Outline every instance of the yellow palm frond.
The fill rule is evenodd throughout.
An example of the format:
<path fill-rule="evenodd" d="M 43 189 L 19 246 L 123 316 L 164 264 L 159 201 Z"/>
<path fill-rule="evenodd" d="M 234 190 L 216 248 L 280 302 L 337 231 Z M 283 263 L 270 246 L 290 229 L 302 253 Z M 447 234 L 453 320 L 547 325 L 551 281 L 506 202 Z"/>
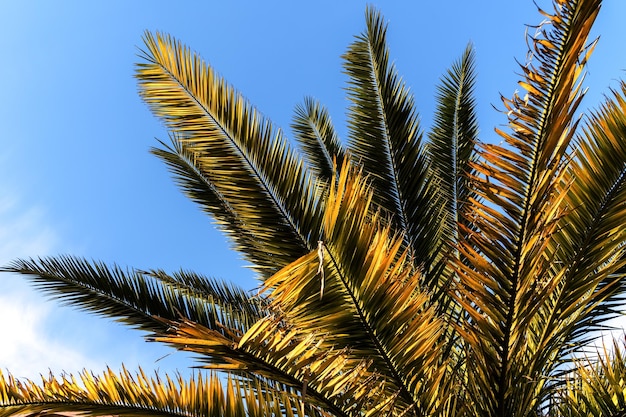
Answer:
<path fill-rule="evenodd" d="M 204 209 L 214 214 L 220 227 L 235 236 L 243 227 L 248 234 L 235 240 L 237 247 L 263 276 L 267 276 L 314 248 L 318 236 L 311 236 L 310 231 L 319 229 L 320 217 L 318 213 L 320 203 L 313 182 L 305 172 L 303 163 L 290 148 L 282 134 L 207 64 L 198 56 L 169 36 L 148 34 L 145 37 L 144 63 L 138 65 L 137 74 L 141 96 L 157 116 L 161 117 L 176 136 L 180 145 L 160 155 L 173 167 L 179 181 L 194 190 L 200 187 L 203 193 L 193 192 L 191 197 L 202 204 Z M 232 223 L 240 227 L 229 228 Z"/>
<path fill-rule="evenodd" d="M 273 308 L 283 311 L 287 320 L 298 328 L 324 335 L 324 344 L 328 346 L 346 346 L 355 358 L 367 358 L 373 361 L 373 369 L 385 379 L 388 398 L 396 395 L 395 406 L 398 410 L 414 408 L 417 413 L 438 408 L 447 401 L 446 383 L 444 379 L 445 357 L 442 334 L 445 324 L 438 316 L 427 292 L 420 290 L 420 272 L 416 270 L 407 250 L 403 250 L 403 239 L 382 222 L 378 214 L 371 211 L 372 196 L 366 182 L 354 168 L 344 165 L 340 171 L 338 183 L 331 185 L 327 201 L 324 222 L 324 238 L 318 249 L 276 274 L 265 283 L 270 290 Z"/>
<path fill-rule="evenodd" d="M 12 375 L 4 376 L 0 370 L 0 416 L 5 417 L 54 413 L 99 416 L 151 416 L 155 415 L 201 417 L 216 415 L 223 416 L 264 415 L 268 412 L 289 416 L 298 415 L 298 397 L 290 393 L 269 390 L 259 382 L 248 382 L 230 378 L 225 379 L 213 374 L 206 377 L 199 373 L 196 377 L 186 380 L 179 375 L 175 378 L 148 377 L 141 369 L 135 376 L 125 369 L 119 374 L 109 369 L 100 376 L 84 371 L 77 377 L 66 375 L 59 378 L 42 378 L 41 384 L 15 379 Z"/>
<path fill-rule="evenodd" d="M 565 386 L 558 393 L 560 397 L 558 411 L 562 417 L 615 416 L 626 414 L 626 357 L 624 353 L 624 344 L 614 340 L 610 346 L 604 345 L 589 357 L 582 360 L 578 360 L 574 369 L 565 375 Z"/>
<path fill-rule="evenodd" d="M 287 324 L 281 319 L 273 316 L 260 320 L 243 335 L 233 335 L 226 337 L 220 333 L 186 320 L 170 321 L 170 333 L 155 338 L 156 341 L 167 343 L 179 349 L 200 355 L 199 359 L 206 363 L 205 368 L 232 372 L 242 375 L 245 380 L 253 380 L 257 377 L 266 378 L 276 381 L 298 392 L 304 403 L 341 416 L 352 415 L 355 411 L 371 406 L 371 395 L 379 399 L 377 381 L 367 374 L 367 362 L 357 359 L 357 363 L 348 357 L 346 349 L 328 349 L 322 347 L 322 340 L 314 334 L 308 334 Z"/>
<path fill-rule="evenodd" d="M 253 374 L 276 379 L 295 388 L 306 385 L 310 402 L 328 410 L 347 414 L 377 405 L 377 410 L 397 414 L 409 411 L 424 412 L 445 406 L 451 396 L 442 336 L 445 324 L 437 315 L 427 293 L 419 290 L 419 273 L 408 258 L 401 236 L 394 236 L 389 227 L 382 225 L 378 214 L 371 212 L 371 194 L 364 179 L 347 162 L 340 171 L 338 182 L 330 186 L 324 219 L 324 241 L 320 242 L 320 247 L 284 268 L 266 281 L 266 289 L 271 290 L 271 315 L 259 321 L 241 337 L 231 337 L 188 321 L 170 321 L 171 332 L 155 339 L 198 354 L 210 363 L 209 367 Z"/>
<path fill-rule="evenodd" d="M 471 392 L 488 394 L 483 403 L 477 402 L 479 412 L 501 414 L 522 412 L 536 407 L 544 389 L 545 377 L 559 361 L 562 345 L 549 336 L 552 311 L 565 307 L 559 302 L 569 266 L 555 254 L 561 221 L 570 208 L 567 202 L 568 165 L 571 160 L 568 154 L 578 123 L 575 113 L 582 98 L 581 84 L 584 65 L 594 43 L 587 44 L 589 33 L 600 6 L 599 0 L 557 1 L 553 15 L 543 12 L 547 19 L 529 39 L 531 59 L 522 68 L 524 78 L 519 84 L 527 93 L 521 98 L 517 93 L 510 99 L 503 99 L 509 122 L 510 133 L 497 130 L 508 146 L 484 144 L 472 178 L 478 197 L 471 200 L 464 220 L 474 228 L 466 227 L 459 249 L 463 261 L 458 263 L 460 302 L 468 314 L 467 319 L 458 327 L 472 347 L 468 361 L 481 365 L 468 370 L 476 373 Z"/>

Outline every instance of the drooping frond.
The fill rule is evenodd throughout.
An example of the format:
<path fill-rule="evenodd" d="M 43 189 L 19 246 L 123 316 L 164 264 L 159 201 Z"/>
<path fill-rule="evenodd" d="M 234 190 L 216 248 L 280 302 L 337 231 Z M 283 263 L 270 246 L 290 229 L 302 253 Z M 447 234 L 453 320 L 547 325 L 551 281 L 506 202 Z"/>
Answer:
<path fill-rule="evenodd" d="M 488 415 L 524 414 L 536 409 L 547 377 L 559 362 L 562 344 L 554 344 L 555 338 L 545 338 L 549 331 L 550 315 L 562 305 L 558 302 L 569 266 L 560 256 L 554 258 L 560 229 L 559 221 L 570 208 L 565 201 L 567 168 L 570 159 L 567 153 L 578 123 L 575 114 L 582 97 L 581 85 L 583 68 L 592 47 L 587 45 L 589 32 L 600 7 L 600 0 L 554 1 L 554 14 L 543 13 L 547 19 L 528 40 L 532 60 L 522 67 L 524 79 L 519 84 L 527 93 L 521 98 L 517 93 L 510 99 L 502 99 L 507 111 L 510 133 L 498 130 L 507 146 L 484 144 L 472 179 L 476 192 L 483 200 L 473 199 L 464 214 L 468 226 L 463 231 L 459 252 L 466 261 L 458 263 L 460 301 L 469 315 L 465 323 L 459 324 L 459 330 L 472 348 L 467 362 L 481 364 L 468 370 L 473 374 L 468 387 L 474 397 L 482 398 L 476 404 L 476 412 Z M 540 355 L 543 362 L 534 361 Z"/>
<path fill-rule="evenodd" d="M 212 195 L 201 205 L 215 216 L 220 227 L 235 236 L 243 226 L 247 231 L 248 237 L 235 240 L 236 247 L 250 260 L 256 270 L 266 277 L 311 250 L 318 238 L 320 219 L 318 215 L 319 203 L 314 186 L 304 171 L 303 164 L 292 151 L 282 134 L 209 66 L 187 48 L 168 36 L 145 34 L 146 50 L 143 54 L 144 62 L 137 66 L 137 75 L 141 97 L 180 139 L 182 154 L 179 159 L 169 158 L 167 163 L 175 167 L 178 181 L 185 184 L 185 188 L 194 190 L 204 181 L 203 193 L 193 192 L 192 198 L 200 200 L 204 193 Z M 259 259 L 255 258 L 262 246 L 267 254 Z M 232 215 L 236 218 L 235 227 L 231 230 Z"/>
<path fill-rule="evenodd" d="M 475 158 L 475 149 L 478 142 L 478 124 L 476 118 L 476 105 L 474 95 L 475 75 L 475 54 L 472 46 L 468 45 L 461 58 L 456 62 L 452 66 L 442 78 L 437 95 L 437 108 L 434 118 L 434 126 L 429 135 L 428 152 L 432 169 L 440 180 L 438 187 L 439 192 L 443 194 L 446 214 L 446 233 L 453 242 L 458 235 L 458 222 L 464 220 L 458 214 L 468 202 L 470 197 L 474 197 L 469 181 L 469 175 L 472 169 L 470 164 Z"/>
<path fill-rule="evenodd" d="M 83 371 L 77 378 L 71 375 L 67 376 L 43 378 L 41 385 L 28 381 L 20 381 L 9 375 L 5 377 L 0 370 L 0 417 L 74 413 L 90 416 L 107 416 L 150 417 L 155 415 L 177 417 L 199 417 L 214 416 L 231 417 L 281 415 L 290 417 L 300 415 L 299 398 L 290 392 L 265 389 L 261 384 L 230 378 L 225 380 L 216 375 L 203 377 L 200 373 L 194 378 L 185 381 L 180 375 L 174 379 L 170 378 L 148 377 L 140 370 L 135 376 L 125 369 L 118 375 L 109 369 L 100 376 Z"/>
<path fill-rule="evenodd" d="M 76 257 L 61 256 L 30 260 L 15 260 L 2 271 L 25 274 L 37 288 L 50 294 L 62 302 L 97 314 L 115 319 L 136 328 L 151 332 L 164 331 L 167 327 L 161 319 L 178 319 L 181 315 L 217 331 L 224 332 L 226 328 L 244 332 L 260 317 L 266 314 L 263 304 L 232 284 L 227 285 L 195 274 L 183 272 L 170 276 L 161 271 L 146 272 L 137 270 L 125 270 L 115 265 L 109 266 L 99 262 L 90 262 Z"/>
<path fill-rule="evenodd" d="M 302 105 L 298 105 L 295 110 L 295 114 L 292 126 L 295 133 L 295 138 L 300 144 L 307 159 L 309 166 L 318 178 L 324 181 L 329 181 L 332 177 L 335 164 L 341 167 L 345 155 L 345 151 L 338 137 L 327 109 L 311 98 L 307 97 Z"/>
<path fill-rule="evenodd" d="M 366 13 L 367 28 L 365 33 L 357 37 L 344 56 L 344 66 L 349 78 L 348 95 L 352 104 L 348 113 L 349 135 L 349 149 L 366 174 L 371 177 L 375 190 L 374 201 L 392 215 L 392 221 L 397 229 L 405 232 L 404 237 L 413 249 L 416 260 L 428 272 L 443 232 L 443 222 L 433 182 L 429 176 L 427 158 L 423 145 L 413 98 L 390 61 L 386 38 L 386 26 L 381 15 L 369 7 Z"/>

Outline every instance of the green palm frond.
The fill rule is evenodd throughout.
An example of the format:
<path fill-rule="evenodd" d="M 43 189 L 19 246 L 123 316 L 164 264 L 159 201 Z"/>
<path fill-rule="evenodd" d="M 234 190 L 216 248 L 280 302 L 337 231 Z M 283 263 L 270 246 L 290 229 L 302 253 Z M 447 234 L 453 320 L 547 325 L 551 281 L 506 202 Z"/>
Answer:
<path fill-rule="evenodd" d="M 434 125 L 428 136 L 429 140 L 426 148 L 432 173 L 438 180 L 436 184 L 439 198 L 430 204 L 440 203 L 444 230 L 440 246 L 434 254 L 435 267 L 428 275 L 426 283 L 432 289 L 439 288 L 440 310 L 449 314 L 462 314 L 459 310 L 444 292 L 454 278 L 454 273 L 450 267 L 449 256 L 459 256 L 455 249 L 459 236 L 461 224 L 469 231 L 473 228 L 460 214 L 471 199 L 477 198 L 470 183 L 471 165 L 476 159 L 476 148 L 478 141 L 478 124 L 476 120 L 476 105 L 474 97 L 475 73 L 475 54 L 472 46 L 468 45 L 462 56 L 441 79 L 441 84 L 438 88 L 437 107 L 434 119 Z"/>
<path fill-rule="evenodd" d="M 626 116 L 626 84 L 622 83 L 620 92 L 615 91 L 613 97 L 607 100 L 600 110 L 589 118 L 582 133 L 577 139 L 573 161 L 564 180 L 565 206 L 569 208 L 559 222 L 559 232 L 554 235 L 553 259 L 557 262 L 569 266 L 561 279 L 564 286 L 549 327 L 553 335 L 563 331 L 565 338 L 571 331 L 573 336 L 584 335 L 591 329 L 598 328 L 599 323 L 620 313 L 623 308 L 624 297 L 626 256 L 626 230 L 624 226 L 626 193 Z M 568 330 L 559 328 L 564 325 Z"/>
<path fill-rule="evenodd" d="M 469 315 L 467 321 L 458 327 L 472 347 L 470 361 L 482 364 L 470 370 L 475 373 L 472 389 L 490 396 L 482 403 L 476 403 L 482 413 L 519 413 L 536 408 L 546 379 L 558 362 L 561 344 L 549 344 L 550 316 L 555 309 L 564 308 L 558 301 L 570 266 L 554 258 L 559 236 L 567 237 L 558 222 L 570 207 L 565 203 L 566 193 L 562 186 L 567 177 L 568 150 L 578 123 L 574 115 L 582 98 L 581 85 L 583 67 L 590 50 L 586 43 L 591 27 L 599 9 L 599 1 L 591 1 L 559 2 L 553 15 L 545 13 L 548 19 L 528 41 L 534 58 L 522 68 L 525 79 L 519 83 L 527 92 L 527 96 L 502 100 L 508 111 L 510 133 L 499 131 L 509 147 L 484 144 L 473 180 L 477 193 L 484 201 L 474 200 L 465 214 L 466 220 L 475 230 L 466 229 L 459 250 L 467 262 L 459 263 L 461 303 Z M 542 362 L 533 360 L 540 355 Z"/>
<path fill-rule="evenodd" d="M 178 180 L 194 190 L 198 186 L 198 174 L 212 186 L 210 191 L 213 195 L 202 206 L 216 216 L 218 224 L 226 231 L 235 234 L 244 226 L 251 238 L 236 240 L 237 247 L 252 263 L 259 273 L 266 277 L 314 248 L 320 232 L 319 200 L 313 183 L 304 170 L 303 162 L 297 158 L 282 135 L 209 66 L 187 48 L 168 36 L 145 34 L 146 51 L 142 54 L 145 62 L 138 65 L 137 72 L 141 97 L 180 139 L 184 153 L 184 160 L 167 159 L 170 166 L 180 165 Z M 261 246 L 266 254 L 264 258 L 256 259 Z M 234 215 L 237 221 L 233 230 L 228 229 Z M 197 172 L 196 177 L 189 178 L 190 168 Z M 191 197 L 197 199 L 203 195 L 194 193 Z M 218 210 L 212 208 L 217 204 L 222 205 Z"/>
<path fill-rule="evenodd" d="M 444 76 L 438 89 L 437 101 L 438 105 L 434 118 L 434 125 L 429 135 L 428 152 L 432 169 L 440 180 L 438 187 L 438 191 L 443 194 L 446 207 L 446 219 L 447 234 L 454 240 L 458 235 L 457 225 L 462 219 L 459 213 L 468 202 L 471 197 L 475 198 L 469 182 L 469 175 L 471 171 L 471 164 L 475 159 L 475 149 L 478 142 L 478 124 L 476 118 L 476 105 L 474 97 L 475 73 L 475 53 L 472 46 L 468 45 L 461 58 L 456 62 L 452 66 Z"/>
<path fill-rule="evenodd" d="M 100 376 L 84 371 L 78 377 L 68 376 L 43 378 L 42 385 L 29 381 L 20 381 L 11 376 L 5 377 L 0 370 L 0 417 L 72 413 L 95 416 L 152 416 L 156 415 L 177 417 L 236 416 L 262 416 L 269 412 L 286 416 L 300 415 L 299 397 L 286 391 L 269 390 L 266 385 L 231 378 L 225 379 L 212 375 L 204 377 L 199 372 L 195 378 L 184 380 L 180 375 L 175 378 L 148 377 L 140 370 L 135 376 L 125 369 L 119 375 L 109 369 Z"/>
<path fill-rule="evenodd" d="M 348 96 L 352 103 L 348 113 L 349 135 L 349 149 L 358 163 L 362 165 L 365 173 L 372 178 L 372 185 L 376 190 L 374 201 L 390 213 L 398 230 L 406 231 L 405 238 L 413 249 L 416 260 L 428 272 L 438 249 L 444 225 L 435 187 L 428 169 L 427 155 L 424 149 L 413 97 L 390 61 L 386 40 L 386 26 L 380 13 L 369 7 L 366 13 L 367 31 L 355 40 L 344 56 L 344 67 L 349 77 Z"/>
<path fill-rule="evenodd" d="M 310 168 L 317 177 L 324 181 L 329 181 L 332 177 L 335 165 L 341 166 L 345 157 L 345 151 L 336 132 L 329 114 L 327 110 L 312 98 L 305 98 L 304 103 L 296 107 L 292 127 L 295 133 L 295 138 L 300 144 L 306 157 Z"/>
<path fill-rule="evenodd" d="M 100 262 L 90 262 L 76 257 L 60 256 L 32 260 L 16 260 L 2 270 L 6 272 L 15 272 L 28 276 L 37 288 L 50 294 L 62 302 L 107 317 L 113 318 L 133 327 L 150 332 L 163 331 L 167 328 L 162 319 L 178 319 L 181 315 L 218 331 L 235 330 L 242 332 L 267 312 L 261 302 L 231 284 L 225 284 L 191 273 L 181 273 L 170 276 L 161 271 L 146 272 L 138 270 L 125 270 L 115 265 L 109 266 Z"/>
<path fill-rule="evenodd" d="M 256 270 L 270 271 L 276 267 L 274 254 L 275 250 L 268 251 L 268 246 L 263 246 L 265 242 L 257 237 L 254 231 L 248 227 L 245 219 L 241 218 L 202 170 L 198 169 L 195 163 L 195 152 L 175 136 L 171 136 L 171 146 L 163 143 L 161 148 L 152 148 L 152 153 L 161 159 L 169 168 L 179 186 L 191 200 L 199 204 L 205 212 L 211 215 L 214 222 L 228 233 L 236 248 L 245 248 L 248 260 L 253 261 Z"/>

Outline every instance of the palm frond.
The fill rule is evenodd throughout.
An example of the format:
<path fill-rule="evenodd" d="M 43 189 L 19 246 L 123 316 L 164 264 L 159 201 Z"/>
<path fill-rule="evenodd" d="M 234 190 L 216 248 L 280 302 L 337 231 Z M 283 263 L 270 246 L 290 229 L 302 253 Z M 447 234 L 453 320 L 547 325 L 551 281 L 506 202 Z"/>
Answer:
<path fill-rule="evenodd" d="M 445 356 L 441 337 L 445 324 L 438 318 L 426 292 L 419 289 L 420 273 L 414 267 L 408 250 L 403 250 L 403 237 L 395 234 L 371 209 L 372 194 L 363 178 L 352 168 L 344 166 L 340 172 L 338 184 L 331 184 L 325 214 L 324 240 L 316 251 L 312 252 L 265 282 L 270 289 L 274 308 L 284 312 L 286 319 L 295 326 L 310 332 L 324 334 L 324 345 L 338 347 L 345 346 L 355 358 L 368 358 L 372 361 L 372 369 L 385 378 L 387 398 L 396 397 L 394 407 L 398 410 L 424 412 L 443 406 L 451 393 L 446 390 L 442 361 Z"/>
<path fill-rule="evenodd" d="M 465 230 L 471 230 L 472 226 L 465 221 L 461 213 L 472 198 L 477 199 L 470 183 L 471 165 L 476 161 L 476 148 L 478 141 L 478 124 L 476 118 L 476 105 L 474 97 L 475 73 L 475 54 L 471 43 L 466 48 L 460 59 L 456 61 L 443 77 L 438 88 L 436 112 L 434 118 L 434 125 L 428 136 L 429 140 L 426 149 L 428 153 L 432 175 L 437 178 L 437 193 L 439 198 L 434 200 L 431 205 L 440 202 L 444 229 L 439 249 L 433 254 L 435 265 L 427 274 L 425 282 L 438 296 L 441 311 L 454 316 L 461 313 L 458 307 L 447 295 L 445 290 L 455 277 L 448 258 L 452 256 L 458 257 L 458 253 L 455 249 L 459 236 L 461 225 L 465 226 Z"/>
<path fill-rule="evenodd" d="M 626 197 L 626 143 L 623 139 L 626 135 L 626 88 L 623 84 L 621 93 L 614 92 L 613 100 L 608 99 L 600 111 L 590 117 L 585 126 L 584 131 L 576 140 L 575 152 L 562 185 L 563 205 L 568 208 L 558 221 L 558 229 L 551 237 L 551 247 L 546 249 L 543 262 L 555 273 L 554 284 L 546 280 L 535 283 L 535 292 L 551 292 L 542 305 L 536 299 L 526 298 L 527 304 L 520 309 L 521 325 L 533 330 L 527 333 L 525 344 L 537 347 L 526 358 L 530 372 L 547 374 L 551 363 L 569 362 L 583 352 L 590 342 L 595 340 L 599 330 L 608 330 L 606 321 L 621 314 L 626 297 L 626 231 L 624 224 Z M 565 363 L 563 367 L 553 369 L 551 375 L 555 382 L 546 383 L 541 396 L 547 398 L 554 396 L 552 391 L 560 392 L 563 381 L 557 377 L 565 370 L 572 364 Z M 537 316 L 542 317 L 538 326 Z"/>
<path fill-rule="evenodd" d="M 185 303 L 190 310 L 193 306 L 192 300 L 196 300 L 208 310 L 211 314 L 204 313 L 196 308 L 197 315 L 205 314 L 207 320 L 202 321 L 201 324 L 209 323 L 211 328 L 244 333 L 258 320 L 268 314 L 269 310 L 268 302 L 262 298 L 251 295 L 250 291 L 246 291 L 230 283 L 226 283 L 200 275 L 194 272 L 181 270 L 170 275 L 162 270 L 152 270 L 144 273 L 158 279 L 160 284 L 169 291 L 175 294 L 181 294 L 185 299 Z M 200 321 L 185 314 L 186 310 L 181 310 L 175 306 L 177 312 L 192 320 Z"/>
<path fill-rule="evenodd" d="M 334 128 L 329 114 L 325 107 L 321 105 L 313 99 L 309 97 L 305 99 L 303 104 L 296 107 L 292 127 L 295 133 L 295 138 L 300 144 L 307 159 L 309 166 L 316 176 L 324 181 L 329 181 L 332 177 L 335 165 L 341 166 L 345 157 L 345 151 Z"/>
<path fill-rule="evenodd" d="M 0 374 L 0 417 L 55 414 L 106 416 L 280 416 L 345 417 L 601 415 L 626 415 L 626 359 L 621 344 L 585 362 L 579 356 L 626 304 L 626 82 L 584 120 L 577 112 L 583 96 L 584 66 L 596 43 L 588 39 L 602 0 L 553 0 L 553 12 L 539 11 L 546 19 L 528 36 L 529 60 L 521 66 L 520 92 L 502 100 L 509 129 L 495 129 L 503 143 L 479 143 L 473 92 L 475 80 L 474 55 L 471 45 L 443 77 L 438 92 L 434 128 L 424 143 L 412 95 L 390 61 L 385 21 L 371 6 L 366 10 L 366 28 L 344 55 L 350 102 L 348 147 L 343 147 L 325 108 L 309 97 L 297 108 L 292 126 L 304 156 L 297 154 L 279 131 L 197 55 L 169 36 L 147 33 L 137 74 L 141 97 L 169 129 L 171 142 L 151 151 L 169 166 L 181 189 L 213 218 L 259 274 L 263 284 L 257 295 L 189 271 L 137 270 L 66 256 L 14 261 L 0 271 L 25 274 L 40 290 L 65 303 L 151 333 L 148 338 L 194 354 L 199 366 L 211 371 L 189 380 L 112 371 L 44 378 L 39 384 Z"/>
<path fill-rule="evenodd" d="M 195 164 L 195 152 L 174 135 L 171 136 L 171 146 L 161 142 L 162 147 L 151 149 L 152 153 L 161 159 L 169 168 L 179 186 L 190 199 L 199 204 L 228 235 L 234 243 L 235 248 L 245 248 L 245 258 L 254 265 L 256 271 L 270 271 L 276 268 L 275 252 L 279 249 L 269 249 L 265 242 L 257 237 L 253 230 L 248 227 L 246 219 L 241 217 L 209 179 Z"/>
<path fill-rule="evenodd" d="M 140 95 L 156 115 L 160 117 L 180 139 L 186 155 L 193 159 L 168 160 L 169 164 L 181 165 L 178 180 L 186 184 L 190 179 L 186 173 L 191 169 L 187 164 L 192 163 L 193 167 L 212 187 L 213 196 L 202 206 L 213 214 L 222 228 L 229 229 L 230 215 L 236 214 L 238 220 L 233 234 L 240 230 L 240 225 L 246 228 L 255 243 L 250 246 L 247 238 L 236 241 L 237 248 L 255 264 L 257 260 L 246 252 L 258 253 L 257 247 L 263 247 L 268 255 L 260 261 L 257 270 L 266 277 L 311 250 L 318 238 L 320 228 L 319 203 L 313 183 L 304 171 L 303 162 L 297 158 L 282 135 L 240 95 L 195 54 L 171 37 L 147 33 L 145 37 L 146 51 L 142 54 L 145 62 L 138 65 L 136 75 L 139 81 Z M 193 177 L 188 188 L 196 188 L 198 179 Z M 272 267 L 266 269 L 261 268 L 271 258 Z M 214 206 L 219 203 L 221 207 L 214 211 Z M 197 193 L 193 197 L 197 199 L 202 196 Z"/>
<path fill-rule="evenodd" d="M 37 288 L 53 296 L 62 302 L 103 316 L 113 318 L 132 327 L 151 332 L 163 331 L 167 328 L 162 319 L 176 319 L 182 316 L 221 332 L 232 331 L 243 332 L 260 317 L 266 314 L 263 304 L 231 284 L 227 285 L 192 273 L 182 273 L 169 276 L 161 271 L 146 272 L 138 270 L 125 270 L 116 265 L 110 266 L 100 262 L 92 262 L 71 256 L 60 256 L 31 260 L 15 260 L 2 271 L 19 273 L 27 276 Z"/>
<path fill-rule="evenodd" d="M 591 116 L 585 125 L 583 133 L 576 139 L 576 149 L 563 186 L 565 195 L 564 204 L 569 208 L 559 222 L 559 232 L 554 235 L 553 259 L 557 262 L 567 264 L 568 268 L 562 279 L 563 289 L 549 327 L 554 335 L 562 331 L 565 335 L 576 337 L 597 329 L 602 321 L 616 316 L 621 312 L 626 295 L 626 229 L 623 224 L 626 213 L 626 97 L 626 84 L 622 83 L 620 92 L 614 92 L 612 99 L 608 99 L 599 111 Z M 564 324 L 566 329 L 559 329 Z"/>
<path fill-rule="evenodd" d="M 271 292 L 271 315 L 259 321 L 240 338 L 233 340 L 189 321 L 169 322 L 170 332 L 155 339 L 182 349 L 200 354 L 210 367 L 271 377 L 294 387 L 307 384 L 313 402 L 323 408 L 333 407 L 348 415 L 358 409 L 374 409 L 395 414 L 412 411 L 418 413 L 445 407 L 452 394 L 446 385 L 446 363 L 442 363 L 441 336 L 445 324 L 438 319 L 426 293 L 416 287 L 419 275 L 408 258 L 408 251 L 401 252 L 402 242 L 371 210 L 371 195 L 364 180 L 346 163 L 340 173 L 338 183 L 331 182 L 326 209 L 324 227 L 324 240 L 320 247 L 284 268 L 265 282 Z"/>
<path fill-rule="evenodd" d="M 567 166 L 570 160 L 567 153 L 578 124 L 575 114 L 582 97 L 581 83 L 584 64 L 592 48 L 586 44 L 590 30 L 600 6 L 599 0 L 556 1 L 554 15 L 543 12 L 547 19 L 528 40 L 532 59 L 522 67 L 524 78 L 519 85 L 528 92 L 523 98 L 516 94 L 510 99 L 504 99 L 511 133 L 498 130 L 508 146 L 485 144 L 480 153 L 481 161 L 473 166 L 476 171 L 472 178 L 477 195 L 485 200 L 471 199 L 471 208 L 463 215 L 474 230 L 465 227 L 459 250 L 466 262 L 458 262 L 460 301 L 468 313 L 467 323 L 458 327 L 472 347 L 469 362 L 482 364 L 469 370 L 474 373 L 473 395 L 487 395 L 483 402 L 477 402 L 478 412 L 489 414 L 524 413 L 538 406 L 538 394 L 558 360 L 558 353 L 544 343 L 542 336 L 563 285 L 562 279 L 570 266 L 552 262 L 554 245 L 560 232 L 559 221 L 567 210 L 566 193 L 562 186 L 567 176 Z M 541 350 L 546 351 L 539 370 L 532 358 Z"/>
<path fill-rule="evenodd" d="M 255 380 L 259 377 L 267 377 L 294 390 L 299 391 L 305 402 L 339 416 L 348 416 L 356 409 L 361 409 L 367 394 L 375 390 L 374 384 L 362 385 L 367 380 L 362 376 L 365 371 L 363 366 L 356 366 L 346 361 L 346 350 L 321 349 L 319 339 L 313 334 L 306 334 L 298 329 L 291 327 L 275 315 L 260 319 L 245 335 L 230 338 L 196 323 L 186 320 L 168 321 L 169 330 L 153 340 L 169 344 L 178 349 L 198 354 L 200 361 L 206 363 L 203 367 L 216 370 L 225 370 L 240 375 L 245 380 Z"/>
<path fill-rule="evenodd" d="M 626 357 L 624 353 L 624 345 L 614 340 L 611 347 L 603 346 L 602 350 L 596 353 L 593 358 L 578 361 L 574 370 L 570 371 L 566 377 L 566 385 L 559 393 L 556 403 L 553 407 L 558 410 L 559 415 L 566 417 L 609 416 L 618 416 L 626 414 L 626 391 L 623 384 L 626 380 Z"/>
<path fill-rule="evenodd" d="M 344 56 L 346 73 L 350 76 L 348 94 L 352 104 L 348 113 L 349 135 L 349 149 L 366 174 L 371 177 L 375 190 L 374 201 L 392 215 L 392 221 L 398 230 L 406 231 L 405 239 L 413 249 L 416 260 L 428 272 L 439 247 L 439 241 L 443 232 L 443 221 L 432 179 L 429 174 L 427 154 L 423 148 L 422 137 L 415 109 L 414 99 L 404 84 L 390 60 L 386 39 L 386 26 L 380 13 L 368 7 L 366 14 L 367 30 L 355 40 Z"/>
<path fill-rule="evenodd" d="M 455 240 L 458 235 L 458 223 L 463 220 L 459 213 L 471 197 L 475 198 L 469 182 L 469 175 L 471 171 L 471 164 L 475 159 L 475 149 L 478 142 L 478 124 L 476 118 L 476 105 L 474 97 L 475 73 L 475 53 L 472 45 L 468 45 L 461 58 L 455 62 L 441 80 L 441 84 L 438 88 L 437 103 L 437 109 L 434 118 L 434 125 L 429 135 L 428 152 L 432 169 L 440 180 L 438 184 L 440 192 L 444 194 L 444 199 L 446 207 L 446 225 L 448 238 Z"/>
<path fill-rule="evenodd" d="M 195 378 L 186 381 L 179 375 L 175 378 L 147 377 L 141 369 L 135 376 L 125 369 L 119 375 L 109 369 L 99 376 L 84 371 L 77 378 L 71 375 L 67 376 L 43 378 L 41 385 L 28 381 L 20 381 L 10 375 L 6 378 L 0 370 L 0 417 L 49 414 L 47 413 L 75 413 L 94 416 L 152 416 L 156 415 L 177 417 L 240 416 L 284 415 L 289 416 L 300 415 L 299 397 L 286 391 L 270 390 L 268 386 L 229 378 L 225 380 L 214 374 L 204 377 L 199 372 Z"/>

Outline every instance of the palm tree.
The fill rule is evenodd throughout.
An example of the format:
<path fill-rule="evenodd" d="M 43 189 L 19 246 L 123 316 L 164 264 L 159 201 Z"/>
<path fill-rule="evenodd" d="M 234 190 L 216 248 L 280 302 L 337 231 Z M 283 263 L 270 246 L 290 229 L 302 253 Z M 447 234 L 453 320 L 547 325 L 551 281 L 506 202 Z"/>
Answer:
<path fill-rule="evenodd" d="M 348 143 L 340 141 L 326 109 L 311 98 L 296 108 L 293 129 L 299 150 L 203 60 L 169 35 L 147 33 L 137 76 L 141 97 L 170 130 L 170 140 L 152 151 L 168 165 L 182 190 L 212 217 L 258 274 L 262 288 L 253 294 L 192 272 L 128 269 L 66 256 L 13 261 L 5 270 L 25 274 L 37 287 L 63 301 L 150 333 L 148 339 L 194 353 L 208 372 L 188 381 L 124 371 L 45 379 L 40 385 L 8 376 L 0 377 L 0 415 L 78 412 L 93 415 L 159 415 L 447 416 L 623 415 L 626 411 L 625 368 L 620 343 L 597 358 L 587 350 L 597 331 L 619 313 L 626 294 L 626 82 L 596 110 L 580 116 L 584 67 L 596 41 L 589 41 L 589 32 L 601 6 L 601 0 L 554 0 L 553 11 L 540 11 L 546 19 L 528 39 L 532 60 L 520 66 L 522 93 L 501 100 L 508 127 L 496 130 L 502 144 L 479 141 L 473 94 L 475 79 L 474 52 L 470 45 L 442 78 L 438 91 L 435 125 L 424 135 L 414 108 L 414 100 L 390 60 L 384 20 L 376 10 L 367 8 L 365 30 L 342 57 L 349 80 Z"/>

